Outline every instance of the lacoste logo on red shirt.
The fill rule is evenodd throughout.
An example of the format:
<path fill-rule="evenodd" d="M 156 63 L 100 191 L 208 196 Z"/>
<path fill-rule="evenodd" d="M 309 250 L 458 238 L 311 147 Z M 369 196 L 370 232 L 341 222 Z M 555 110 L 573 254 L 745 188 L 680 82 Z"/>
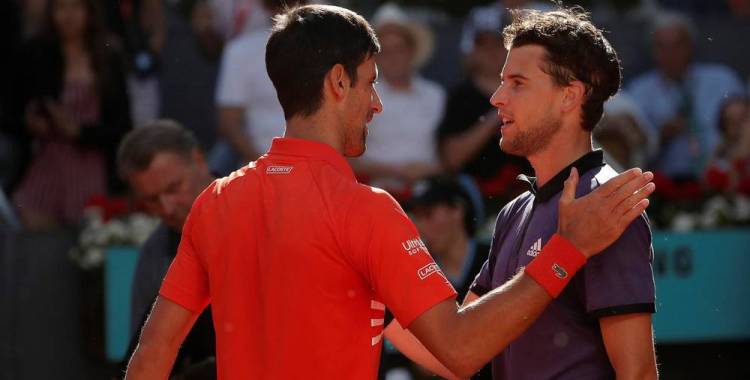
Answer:
<path fill-rule="evenodd" d="M 432 262 L 419 269 L 417 273 L 420 279 L 423 280 L 434 273 L 436 273 L 440 271 L 440 269 L 436 263 Z"/>
<path fill-rule="evenodd" d="M 288 174 L 292 171 L 293 167 L 291 166 L 268 166 L 266 170 L 266 174 Z"/>

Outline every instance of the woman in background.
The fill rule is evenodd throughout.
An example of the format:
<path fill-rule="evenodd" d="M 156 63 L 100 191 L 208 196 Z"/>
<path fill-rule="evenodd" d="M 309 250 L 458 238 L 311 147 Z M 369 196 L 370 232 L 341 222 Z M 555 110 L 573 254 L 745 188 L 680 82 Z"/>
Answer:
<path fill-rule="evenodd" d="M 37 230 L 62 225 L 75 225 L 81 221 L 84 206 L 92 195 L 102 195 L 118 191 L 121 187 L 114 169 L 114 155 L 119 141 L 131 126 L 124 68 L 117 45 L 103 29 L 94 0 L 50 0 L 47 7 L 45 27 L 41 35 L 28 43 L 22 51 L 18 62 L 14 97 L 15 103 L 11 109 L 12 123 L 24 143 L 27 168 L 11 199 L 27 229 Z"/>

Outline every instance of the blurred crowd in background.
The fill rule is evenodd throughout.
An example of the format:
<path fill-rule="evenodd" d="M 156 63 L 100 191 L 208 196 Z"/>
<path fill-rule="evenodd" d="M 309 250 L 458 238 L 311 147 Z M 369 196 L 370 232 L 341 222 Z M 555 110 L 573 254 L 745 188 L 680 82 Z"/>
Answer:
<path fill-rule="evenodd" d="M 122 213 L 140 209 L 116 169 L 116 150 L 125 134 L 156 119 L 173 119 L 196 136 L 213 174 L 223 176 L 265 153 L 274 137 L 284 134 L 284 116 L 265 68 L 265 45 L 273 15 L 283 0 L 8 0 L 0 4 L 3 56 L 0 72 L 0 227 L 14 231 L 43 231 L 64 227 L 81 228 L 87 206 L 104 203 Z M 487 248 L 481 245 L 498 210 L 526 189 L 516 176 L 534 173 L 526 160 L 499 151 L 499 121 L 488 99 L 500 83 L 500 73 L 506 54 L 500 32 L 513 16 L 509 9 L 553 10 L 552 2 L 515 0 L 417 1 L 340 0 L 327 2 L 356 10 L 369 18 L 380 39 L 382 52 L 376 57 L 380 76 L 377 88 L 385 109 L 370 124 L 366 154 L 350 161 L 360 181 L 389 190 L 411 213 L 427 244 L 457 289 L 465 289 L 478 268 L 464 263 L 481 263 Z M 656 172 L 657 191 L 649 211 L 655 228 L 685 230 L 750 224 L 750 56 L 742 41 L 750 32 L 750 0 L 564 0 L 564 6 L 581 5 L 591 12 L 594 23 L 605 29 L 624 66 L 622 92 L 605 104 L 605 116 L 594 131 L 595 145 L 604 149 L 608 162 L 621 169 L 636 166 Z"/>
<path fill-rule="evenodd" d="M 96 199 L 126 196 L 127 189 L 113 167 L 116 147 L 126 132 L 156 118 L 174 119 L 193 132 L 208 155 L 211 171 L 222 176 L 265 153 L 273 137 L 283 135 L 284 118 L 264 66 L 264 47 L 276 1 L 255 0 L 126 0 L 101 2 L 89 0 L 14 0 L 4 3 L 2 13 L 5 56 L 0 71 L 2 78 L 0 180 L 4 224 L 35 231 L 81 223 L 85 206 Z M 608 31 L 624 65 L 623 91 L 607 103 L 605 116 L 595 131 L 595 145 L 604 148 L 610 162 L 623 168 L 637 166 L 656 171 L 658 190 L 651 213 L 658 227 L 685 229 L 747 223 L 747 216 L 731 214 L 705 223 L 680 220 L 681 212 L 700 211 L 706 201 L 717 195 L 732 208 L 737 194 L 750 195 L 750 109 L 747 92 L 750 61 L 735 40 L 747 29 L 732 29 L 750 21 L 750 1 L 593 0 L 563 3 L 567 6 L 580 4 L 592 12 L 593 21 Z M 372 122 L 366 155 L 351 162 L 360 180 L 388 190 L 405 201 L 419 182 L 437 175 L 466 176 L 489 216 L 524 189 L 515 178 L 520 173 L 533 174 L 526 160 L 507 155 L 498 150 L 499 123 L 488 99 L 499 83 L 499 75 L 506 53 L 500 32 L 515 8 L 549 10 L 556 5 L 543 1 L 402 1 L 398 4 L 354 0 L 330 2 L 352 8 L 370 17 L 383 48 L 377 59 L 381 79 L 377 87 L 386 111 Z"/>

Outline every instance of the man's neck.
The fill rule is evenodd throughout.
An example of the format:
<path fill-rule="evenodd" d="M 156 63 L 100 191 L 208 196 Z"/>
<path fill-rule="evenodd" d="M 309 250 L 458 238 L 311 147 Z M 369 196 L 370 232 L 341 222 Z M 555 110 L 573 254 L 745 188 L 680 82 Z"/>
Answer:
<path fill-rule="evenodd" d="M 544 149 L 527 158 L 534 169 L 536 178 L 536 186 L 541 187 L 561 171 L 579 158 L 593 150 L 591 139 L 591 134 L 581 129 L 580 132 L 571 134 L 561 130 Z"/>
<path fill-rule="evenodd" d="M 295 117 L 287 121 L 284 137 L 301 139 L 319 142 L 330 146 L 343 155 L 343 148 L 340 137 L 335 134 L 336 128 L 332 128 L 332 123 L 337 122 L 326 117 L 323 113 L 319 112 L 309 117 Z"/>

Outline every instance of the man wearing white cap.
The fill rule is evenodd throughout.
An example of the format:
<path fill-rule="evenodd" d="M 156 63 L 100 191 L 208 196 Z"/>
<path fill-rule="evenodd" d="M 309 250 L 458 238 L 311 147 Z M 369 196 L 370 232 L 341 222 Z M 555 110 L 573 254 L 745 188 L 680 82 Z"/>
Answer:
<path fill-rule="evenodd" d="M 378 67 L 383 79 L 376 87 L 382 101 L 390 110 L 372 121 L 366 154 L 354 163 L 355 170 L 360 178 L 387 189 L 397 196 L 409 188 L 411 183 L 437 173 L 441 168 L 436 154 L 435 131 L 442 117 L 446 93 L 441 86 L 420 76 L 417 71 L 429 60 L 434 45 L 433 36 L 427 27 L 409 18 L 405 12 L 393 4 L 387 4 L 378 9 L 372 20 L 383 50 L 376 58 Z"/>

